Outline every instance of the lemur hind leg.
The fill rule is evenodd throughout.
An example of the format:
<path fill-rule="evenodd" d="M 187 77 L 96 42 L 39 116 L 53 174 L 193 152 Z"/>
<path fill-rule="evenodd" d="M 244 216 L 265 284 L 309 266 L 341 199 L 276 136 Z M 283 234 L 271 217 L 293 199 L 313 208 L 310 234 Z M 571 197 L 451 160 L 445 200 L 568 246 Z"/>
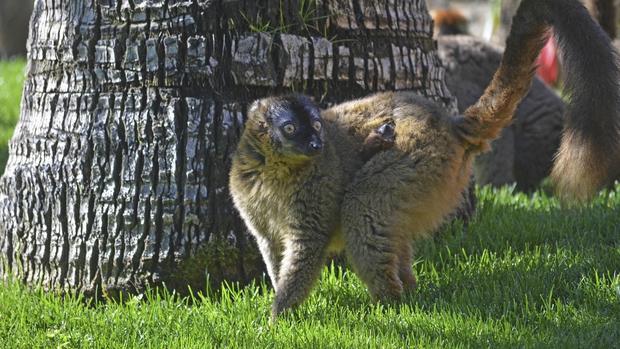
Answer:
<path fill-rule="evenodd" d="M 345 230 L 345 247 L 348 259 L 357 275 L 366 284 L 372 297 L 376 300 L 385 301 L 400 299 L 403 292 L 403 284 L 399 276 L 399 261 L 398 246 L 390 236 L 389 227 L 384 220 L 375 220 L 375 216 L 370 213 L 369 207 L 351 202 L 351 205 L 347 204 L 345 209 L 353 215 L 346 214 L 342 215 L 348 226 Z"/>
<path fill-rule="evenodd" d="M 412 247 L 411 242 L 407 241 L 403 241 L 401 248 L 399 250 L 399 277 L 403 285 L 404 292 L 410 292 L 415 290 L 417 285 L 416 279 L 414 275 L 412 266 L 413 260 Z"/>
<path fill-rule="evenodd" d="M 401 205 L 416 198 L 407 195 L 415 178 L 415 161 L 401 154 L 396 150 L 389 150 L 373 158 L 360 173 L 347 189 L 342 206 L 342 224 L 347 256 L 355 272 L 367 286 L 374 299 L 381 300 L 399 299 L 405 289 L 410 289 L 416 284 L 411 269 L 411 247 L 410 235 L 399 226 L 394 220 Z"/>

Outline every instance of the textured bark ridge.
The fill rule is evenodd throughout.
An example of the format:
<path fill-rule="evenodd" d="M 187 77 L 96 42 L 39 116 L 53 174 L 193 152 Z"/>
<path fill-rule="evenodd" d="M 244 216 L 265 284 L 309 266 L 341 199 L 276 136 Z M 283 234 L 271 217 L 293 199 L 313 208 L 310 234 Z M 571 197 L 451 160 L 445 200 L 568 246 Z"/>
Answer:
<path fill-rule="evenodd" d="M 57 1 L 38 0 L 35 5 L 29 41 L 29 64 L 20 121 L 11 144 L 9 163 L 0 184 L 0 267 L 3 275 L 13 275 L 26 282 L 47 288 L 93 292 L 139 291 L 147 285 L 162 285 L 185 291 L 190 284 L 197 291 L 211 281 L 231 280 L 245 282 L 262 274 L 262 261 L 232 206 L 227 189 L 228 163 L 244 121 L 246 105 L 255 98 L 288 91 L 302 91 L 313 95 L 325 105 L 385 89 L 414 89 L 453 108 L 457 106 L 447 91 L 431 33 L 431 22 L 423 0 L 395 1 L 331 1 L 89 0 Z"/>

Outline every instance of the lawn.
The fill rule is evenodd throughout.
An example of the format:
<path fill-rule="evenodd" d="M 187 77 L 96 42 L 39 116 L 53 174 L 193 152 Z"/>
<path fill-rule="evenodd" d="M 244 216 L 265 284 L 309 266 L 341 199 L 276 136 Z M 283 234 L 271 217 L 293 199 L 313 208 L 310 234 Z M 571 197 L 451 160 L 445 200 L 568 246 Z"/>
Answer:
<path fill-rule="evenodd" d="M 16 60 L 12 61 L 0 61 L 0 176 L 4 171 L 5 166 L 8 156 L 8 142 L 13 134 L 13 130 L 19 118 L 19 105 L 21 97 L 24 78 L 24 72 L 25 62 L 22 60 Z"/>
<path fill-rule="evenodd" d="M 61 297 L 27 289 L 13 281 L 0 287 L 0 338 L 7 348 L 54 347 L 252 347 L 367 348 L 435 347 L 439 348 L 484 347 L 613 348 L 620 344 L 620 187 L 614 192 L 601 194 L 593 204 L 579 209 L 561 208 L 556 200 L 539 193 L 531 196 L 486 188 L 479 189 L 480 207 L 477 217 L 465 232 L 457 226 L 448 228 L 436 238 L 419 243 L 415 269 L 419 282 L 418 291 L 399 304 L 385 305 L 373 304 L 355 274 L 336 268 L 326 268 L 318 286 L 308 300 L 295 312 L 284 317 L 275 325 L 269 325 L 269 306 L 273 295 L 263 283 L 243 288 L 227 287 L 210 295 L 187 299 L 167 295 L 161 296 L 145 295 L 133 298 L 125 303 L 89 304 L 76 297 Z"/>

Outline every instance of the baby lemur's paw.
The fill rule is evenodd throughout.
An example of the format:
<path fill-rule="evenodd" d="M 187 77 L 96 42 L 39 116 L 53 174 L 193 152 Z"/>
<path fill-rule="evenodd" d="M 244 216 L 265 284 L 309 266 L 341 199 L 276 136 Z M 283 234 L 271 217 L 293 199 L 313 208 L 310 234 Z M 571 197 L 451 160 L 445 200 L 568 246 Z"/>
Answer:
<path fill-rule="evenodd" d="M 394 120 L 390 118 L 376 128 L 371 131 L 364 141 L 361 152 L 361 156 L 364 162 L 368 160 L 379 152 L 392 148 L 394 144 L 396 135 L 395 132 L 395 124 Z"/>
<path fill-rule="evenodd" d="M 394 144 L 395 138 L 395 123 L 393 119 L 390 119 L 387 121 L 372 132 L 380 136 L 383 141 L 390 144 L 390 146 Z"/>

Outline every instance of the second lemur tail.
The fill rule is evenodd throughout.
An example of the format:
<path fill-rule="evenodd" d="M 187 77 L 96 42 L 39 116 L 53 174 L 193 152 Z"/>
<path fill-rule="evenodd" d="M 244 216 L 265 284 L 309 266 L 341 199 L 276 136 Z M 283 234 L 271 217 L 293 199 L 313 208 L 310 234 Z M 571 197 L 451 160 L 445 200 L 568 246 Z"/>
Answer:
<path fill-rule="evenodd" d="M 456 124 L 456 131 L 473 150 L 483 151 L 510 121 L 518 104 L 528 91 L 534 74 L 535 61 L 552 27 L 559 44 L 563 61 L 564 92 L 569 99 L 561 144 L 552 172 L 552 178 L 560 195 L 565 199 L 580 200 L 588 199 L 599 189 L 611 183 L 620 176 L 620 73 L 615 52 L 608 36 L 590 16 L 586 9 L 576 0 L 523 0 L 514 18 L 501 64 L 488 87 L 477 103 L 467 109 Z"/>

